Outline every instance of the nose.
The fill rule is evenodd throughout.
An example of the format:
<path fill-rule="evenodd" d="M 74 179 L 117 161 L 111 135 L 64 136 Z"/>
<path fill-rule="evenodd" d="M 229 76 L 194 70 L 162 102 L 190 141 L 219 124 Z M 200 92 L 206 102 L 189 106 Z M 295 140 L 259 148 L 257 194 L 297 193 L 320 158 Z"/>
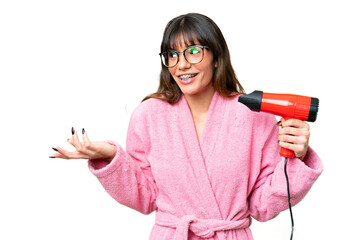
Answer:
<path fill-rule="evenodd" d="M 191 67 L 191 65 L 185 58 L 184 54 L 179 54 L 179 58 L 178 67 L 180 70 L 186 69 L 190 67 Z"/>

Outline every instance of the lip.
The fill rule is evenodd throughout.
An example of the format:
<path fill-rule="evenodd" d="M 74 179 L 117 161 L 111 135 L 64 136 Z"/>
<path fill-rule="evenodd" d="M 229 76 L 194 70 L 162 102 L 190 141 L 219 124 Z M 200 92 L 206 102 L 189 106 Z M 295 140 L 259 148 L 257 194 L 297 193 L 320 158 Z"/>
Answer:
<path fill-rule="evenodd" d="M 187 73 L 183 74 L 177 75 L 177 77 L 182 84 L 186 85 L 192 83 L 197 77 L 199 73 Z M 185 75 L 191 75 L 193 74 L 197 74 L 196 76 L 186 81 L 183 81 L 180 77 L 180 76 Z"/>

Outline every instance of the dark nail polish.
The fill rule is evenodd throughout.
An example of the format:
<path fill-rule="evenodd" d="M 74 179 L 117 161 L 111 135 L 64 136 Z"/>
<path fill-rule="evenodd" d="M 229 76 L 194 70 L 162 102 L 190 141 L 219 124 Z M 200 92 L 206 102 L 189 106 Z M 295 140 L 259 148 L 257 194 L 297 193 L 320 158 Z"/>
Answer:
<path fill-rule="evenodd" d="M 281 120 L 277 122 L 277 124 L 278 126 L 281 122 Z"/>
<path fill-rule="evenodd" d="M 53 150 L 58 152 L 58 150 L 56 148 L 52 147 Z"/>
<path fill-rule="evenodd" d="M 82 134 L 86 133 L 85 132 L 85 129 L 83 127 L 82 129 Z"/>
<path fill-rule="evenodd" d="M 50 156 L 49 158 L 56 158 L 54 156 Z"/>
<path fill-rule="evenodd" d="M 73 127 L 72 126 L 71 132 L 72 130 L 72 135 L 74 135 L 75 131 Z"/>

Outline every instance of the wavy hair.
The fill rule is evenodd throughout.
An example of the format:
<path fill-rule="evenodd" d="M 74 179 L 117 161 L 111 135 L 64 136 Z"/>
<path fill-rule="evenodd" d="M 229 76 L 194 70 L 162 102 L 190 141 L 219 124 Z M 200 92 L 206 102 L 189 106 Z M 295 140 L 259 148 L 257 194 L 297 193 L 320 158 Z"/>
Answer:
<path fill-rule="evenodd" d="M 230 54 L 225 40 L 220 29 L 213 20 L 204 15 L 196 13 L 190 13 L 178 16 L 170 21 L 165 28 L 161 45 L 160 52 L 175 48 L 181 36 L 189 44 L 194 44 L 196 39 L 201 45 L 208 46 L 208 48 L 212 53 L 217 66 L 214 70 L 214 74 L 212 80 L 213 88 L 222 96 L 227 97 L 231 97 L 235 95 L 245 93 L 244 89 L 239 82 L 233 69 L 230 59 Z M 150 98 L 156 98 L 164 100 L 171 104 L 175 104 L 180 100 L 182 93 L 180 89 L 170 73 L 167 67 L 162 64 L 162 68 L 160 74 L 160 81 L 158 89 L 156 92 L 145 97 L 142 101 L 144 101 Z"/>

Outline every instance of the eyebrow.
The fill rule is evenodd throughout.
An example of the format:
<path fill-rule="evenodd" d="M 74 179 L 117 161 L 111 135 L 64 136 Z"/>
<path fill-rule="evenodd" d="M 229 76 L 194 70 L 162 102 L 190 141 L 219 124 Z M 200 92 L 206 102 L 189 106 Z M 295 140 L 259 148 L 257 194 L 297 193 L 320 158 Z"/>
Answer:
<path fill-rule="evenodd" d="M 185 50 L 190 47 L 195 46 L 200 46 L 203 44 L 199 43 L 191 42 L 193 43 L 186 44 L 185 48 L 186 46 Z M 182 52 L 183 51 L 178 51 L 174 48 L 171 48 L 171 47 L 167 50 L 174 50 L 178 52 Z M 177 45 L 173 46 L 176 47 L 176 46 Z"/>

